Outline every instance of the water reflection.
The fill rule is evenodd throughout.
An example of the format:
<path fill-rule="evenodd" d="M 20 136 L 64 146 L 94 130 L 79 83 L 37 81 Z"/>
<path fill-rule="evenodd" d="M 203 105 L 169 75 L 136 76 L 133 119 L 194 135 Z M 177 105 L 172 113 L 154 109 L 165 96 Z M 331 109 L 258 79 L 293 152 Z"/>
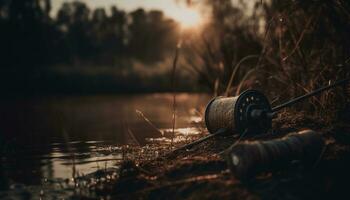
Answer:
<path fill-rule="evenodd" d="M 138 159 L 145 159 L 142 155 L 158 156 L 162 151 L 157 143 L 165 143 L 186 141 L 190 136 L 201 134 L 202 122 L 201 114 L 209 97 L 205 95 L 181 94 L 177 96 L 177 114 L 175 138 L 171 141 L 172 134 L 172 94 L 153 94 L 151 95 L 116 96 L 57 97 L 38 98 L 24 99 L 4 99 L 0 101 L 0 149 L 1 153 L 0 176 L 0 190 L 7 190 L 12 186 L 17 184 L 34 185 L 41 185 L 44 180 L 63 180 L 91 173 L 99 169 L 114 168 L 125 158 Z M 140 145 L 145 147 L 128 149 L 128 145 Z M 148 147 L 155 147 L 159 149 L 146 152 Z M 151 122 L 146 122 L 145 117 Z M 136 110 L 142 113 L 143 117 Z"/>
<path fill-rule="evenodd" d="M 88 174 L 100 169 L 110 168 L 116 166 L 116 164 L 122 160 L 122 153 L 117 151 L 113 150 L 113 153 L 105 153 L 104 148 L 99 148 L 93 145 L 89 147 L 87 143 L 82 143 L 78 146 L 86 146 L 88 149 L 85 151 L 78 153 L 77 148 L 71 149 L 71 152 L 64 152 L 57 148 L 52 150 L 52 151 L 46 158 L 44 157 L 40 158 L 44 161 L 50 161 L 43 166 L 41 171 L 45 173 L 45 177 L 67 179 L 74 177 L 85 176 L 83 175 Z"/>

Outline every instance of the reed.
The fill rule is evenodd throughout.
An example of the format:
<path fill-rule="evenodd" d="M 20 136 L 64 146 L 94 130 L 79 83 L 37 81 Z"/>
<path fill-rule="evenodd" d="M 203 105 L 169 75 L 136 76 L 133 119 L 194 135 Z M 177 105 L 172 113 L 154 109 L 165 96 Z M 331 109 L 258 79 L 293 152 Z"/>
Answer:
<path fill-rule="evenodd" d="M 135 110 L 135 111 L 144 121 L 148 123 L 151 127 L 162 135 L 163 135 L 165 134 L 150 121 L 152 120 L 148 120 L 150 119 L 146 117 L 143 112 L 139 110 Z"/>
<path fill-rule="evenodd" d="M 71 155 L 72 161 L 71 159 L 72 163 L 72 179 L 74 183 L 74 188 L 76 184 L 76 179 L 79 175 L 78 176 L 78 171 L 76 169 L 76 159 L 74 151 L 71 146 L 68 132 L 64 129 L 62 132 L 68 151 Z"/>
<path fill-rule="evenodd" d="M 172 118 L 172 130 L 173 136 L 171 142 L 171 149 L 173 146 L 173 140 L 175 136 L 176 117 L 176 106 L 177 108 L 176 101 L 176 72 L 178 60 L 179 55 L 182 43 L 181 39 L 180 39 L 176 47 L 173 62 L 171 76 L 173 98 L 172 105 L 172 111 L 173 109 Z"/>

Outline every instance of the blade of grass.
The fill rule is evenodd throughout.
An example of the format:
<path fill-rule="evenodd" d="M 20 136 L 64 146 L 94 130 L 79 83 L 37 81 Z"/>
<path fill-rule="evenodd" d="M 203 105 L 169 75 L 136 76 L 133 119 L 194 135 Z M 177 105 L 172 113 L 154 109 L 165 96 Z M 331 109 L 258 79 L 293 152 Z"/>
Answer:
<path fill-rule="evenodd" d="M 149 123 L 148 124 L 162 135 L 165 134 L 153 124 L 141 111 L 136 109 L 135 111 L 141 118 L 145 120 L 145 122 Z"/>
<path fill-rule="evenodd" d="M 249 70 L 242 79 L 239 84 L 237 88 L 235 96 L 236 95 L 237 97 L 240 93 L 242 87 L 245 81 L 251 74 L 257 70 L 258 69 L 254 68 L 250 70 Z"/>
<path fill-rule="evenodd" d="M 249 55 L 243 58 L 236 64 L 232 73 L 228 84 L 225 92 L 225 96 L 228 96 L 229 90 L 230 89 L 237 72 L 238 72 L 238 70 L 243 62 L 252 58 L 259 58 L 259 55 Z"/>
<path fill-rule="evenodd" d="M 128 122 L 127 121 L 125 122 L 126 126 L 126 131 L 129 136 L 135 145 L 136 144 L 137 146 L 141 146 L 140 143 L 137 139 L 134 134 L 130 129 Z"/>
<path fill-rule="evenodd" d="M 181 47 L 182 43 L 181 39 L 180 39 L 176 47 L 175 54 L 173 62 L 172 71 L 172 75 L 171 79 L 172 83 L 173 97 L 172 109 L 173 107 L 172 124 L 172 130 L 173 136 L 171 142 L 171 149 L 173 145 L 173 140 L 175 135 L 175 131 L 176 115 L 176 79 L 176 71 L 178 60 L 179 54 Z"/>

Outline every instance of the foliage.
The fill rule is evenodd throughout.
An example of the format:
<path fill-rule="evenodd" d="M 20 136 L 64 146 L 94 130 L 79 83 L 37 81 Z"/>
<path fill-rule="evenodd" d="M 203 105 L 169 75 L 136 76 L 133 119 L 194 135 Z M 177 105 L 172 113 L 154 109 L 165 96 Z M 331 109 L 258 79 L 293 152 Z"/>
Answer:
<path fill-rule="evenodd" d="M 0 4 L 0 88 L 5 93 L 33 94 L 37 92 L 69 93 L 108 92 L 163 91 L 170 86 L 163 72 L 162 76 L 158 73 L 149 78 L 136 67 L 141 66 L 143 71 L 156 71 L 160 64 L 167 62 L 167 58 L 172 56 L 173 50 L 177 43 L 179 31 L 177 22 L 163 15 L 162 11 L 138 9 L 129 13 L 112 6 L 109 13 L 103 8 L 90 9 L 86 4 L 80 1 L 72 1 L 63 3 L 57 13 L 51 13 L 51 0 L 2 0 Z"/>
<path fill-rule="evenodd" d="M 273 99 L 274 103 L 282 102 L 288 99 L 305 93 L 339 79 L 349 76 L 350 48 L 350 41 L 348 36 L 350 32 L 350 4 L 347 0 L 333 1 L 322 0 L 312 1 L 282 1 L 278 0 L 262 1 L 255 1 L 207 0 L 204 5 L 211 8 L 211 21 L 207 25 L 199 42 L 200 49 L 193 44 L 192 48 L 195 53 L 188 58 L 190 69 L 198 73 L 203 81 L 218 95 L 237 95 L 242 89 L 255 88 L 260 88 Z M 330 110 L 342 104 L 337 97 L 342 93 L 327 92 L 319 97 L 312 98 L 310 102 L 312 106 L 304 107 L 305 109 L 321 111 Z M 197 60 L 190 57 L 197 56 Z"/>
<path fill-rule="evenodd" d="M 0 28 L 2 29 L 0 39 L 2 44 L 0 48 L 1 54 L 4 59 L 0 61 L 2 67 L 31 68 L 61 64 L 63 63 L 79 65 L 86 64 L 119 66 L 124 64 L 128 60 L 136 59 L 142 62 L 153 63 L 162 61 L 171 52 L 177 41 L 177 24 L 172 20 L 165 17 L 161 11 L 147 11 L 140 9 L 127 13 L 114 6 L 110 8 L 109 16 L 104 8 L 99 8 L 92 10 L 84 3 L 79 1 L 65 2 L 61 7 L 55 17 L 50 17 L 51 7 L 51 0 L 7 0 L 0 3 Z"/>

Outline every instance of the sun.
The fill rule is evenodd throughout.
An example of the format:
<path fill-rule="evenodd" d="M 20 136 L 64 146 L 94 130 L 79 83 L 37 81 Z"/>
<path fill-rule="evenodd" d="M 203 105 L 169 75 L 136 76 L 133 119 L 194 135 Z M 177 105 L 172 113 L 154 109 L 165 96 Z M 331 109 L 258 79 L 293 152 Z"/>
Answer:
<path fill-rule="evenodd" d="M 198 27 L 202 22 L 202 18 L 198 10 L 193 9 L 189 8 L 181 8 L 183 9 L 179 10 L 175 18 L 175 20 L 179 22 L 179 23 L 183 29 L 190 29 Z"/>

